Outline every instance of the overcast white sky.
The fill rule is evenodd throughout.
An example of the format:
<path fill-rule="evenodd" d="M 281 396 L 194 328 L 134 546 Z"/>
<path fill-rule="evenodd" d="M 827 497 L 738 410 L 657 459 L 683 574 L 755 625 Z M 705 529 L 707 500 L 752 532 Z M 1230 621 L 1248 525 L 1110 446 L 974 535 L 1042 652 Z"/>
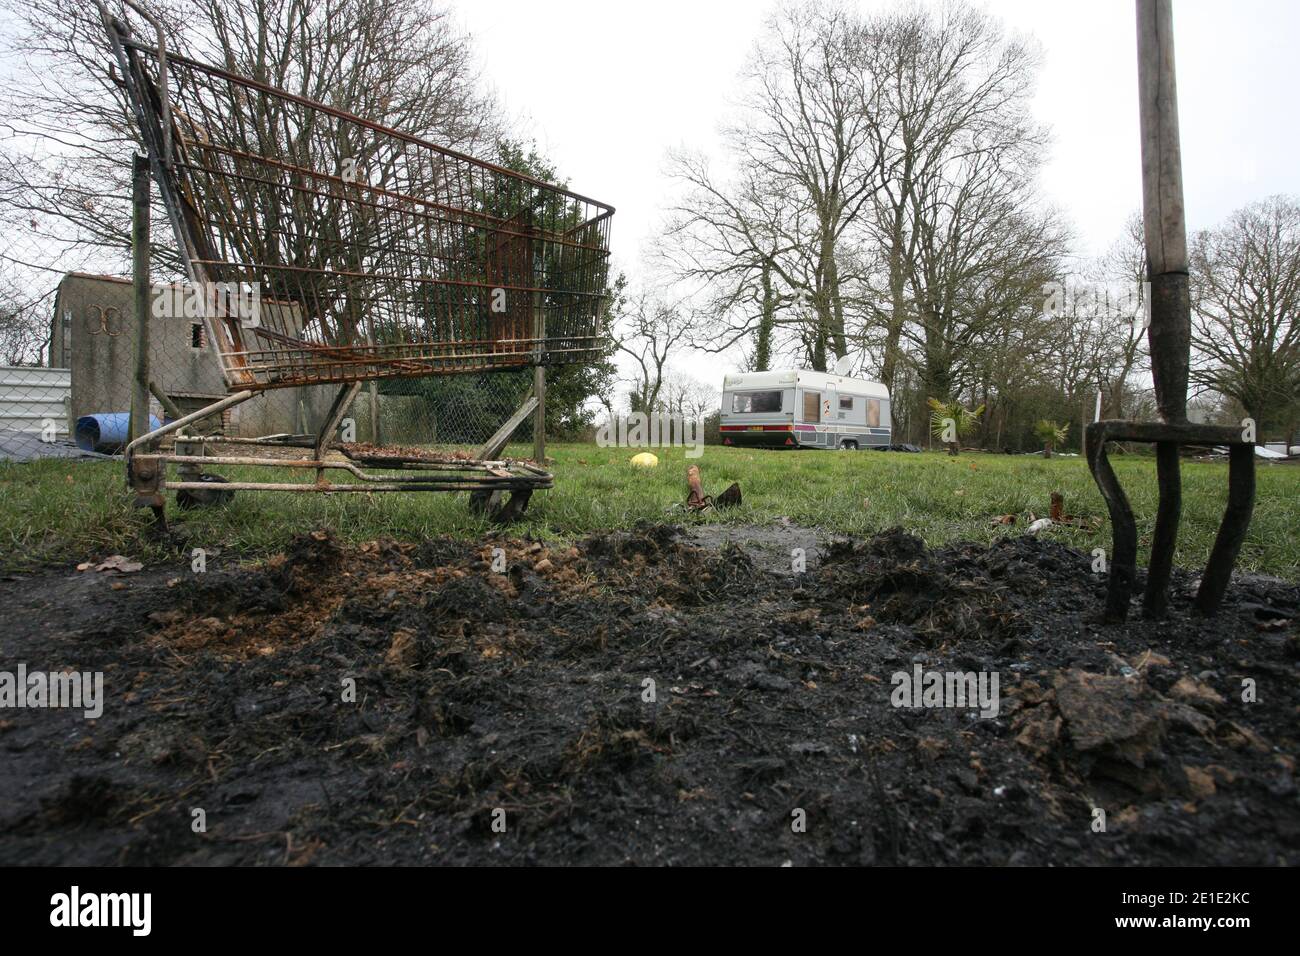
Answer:
<path fill-rule="evenodd" d="M 673 192 L 663 173 L 666 150 L 676 146 L 711 149 L 736 87 L 735 79 L 772 6 L 747 0 L 660 0 L 635 4 L 605 0 L 471 0 L 457 4 L 456 15 L 474 36 L 489 81 L 578 191 L 617 206 L 612 239 L 616 266 L 636 277 L 641 256 Z M 1188 228 L 1210 226 L 1244 203 L 1278 192 L 1300 193 L 1300 138 L 1295 71 L 1300 50 L 1300 4 L 1290 0 L 1174 0 L 1174 17 Z M 1069 4 L 1055 0 L 993 0 L 984 5 L 1014 30 L 1035 36 L 1045 53 L 1035 109 L 1055 130 L 1043 184 L 1047 199 L 1067 214 L 1080 238 L 1080 255 L 1098 254 L 1120 235 L 1125 216 L 1141 207 L 1133 0 L 1100 0 Z M 701 375 L 711 364 L 691 360 L 690 371 Z M 715 361 L 706 377 L 721 379 Z"/>
<path fill-rule="evenodd" d="M 576 190 L 617 206 L 613 232 L 615 266 L 636 280 L 642 273 L 643 252 L 657 230 L 674 188 L 664 173 L 667 150 L 677 147 L 715 151 L 718 125 L 730 114 L 738 74 L 773 5 L 752 0 L 545 0 L 448 0 L 460 25 L 473 36 L 487 82 Z M 1295 0 L 1174 0 L 1186 204 L 1190 229 L 1213 225 L 1242 204 L 1279 192 L 1300 194 L 1295 72 L 1300 42 L 1300 3 Z M 1053 127 L 1054 139 L 1042 183 L 1047 200 L 1069 218 L 1079 239 L 1079 255 L 1098 254 L 1120 235 L 1125 216 L 1141 207 L 1133 0 L 1099 0 L 1069 4 L 1055 0 L 990 0 L 984 6 L 1014 30 L 1037 38 L 1044 54 L 1035 109 Z M 726 362 L 695 355 L 681 362 L 682 371 L 719 384 Z M 860 0 L 864 8 L 884 5 L 878 0 Z M 0 59 L 0 79 L 12 65 Z"/>

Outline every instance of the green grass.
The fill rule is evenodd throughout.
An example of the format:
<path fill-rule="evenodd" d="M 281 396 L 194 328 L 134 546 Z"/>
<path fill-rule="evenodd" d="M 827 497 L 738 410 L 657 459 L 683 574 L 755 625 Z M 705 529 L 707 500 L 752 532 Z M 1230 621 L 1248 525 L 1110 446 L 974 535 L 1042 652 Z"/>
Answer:
<path fill-rule="evenodd" d="M 529 514 L 512 532 L 563 541 L 597 531 L 625 528 L 639 519 L 736 525 L 771 523 L 781 518 L 831 534 L 864 535 L 899 524 L 934 545 L 959 540 L 989 541 L 1024 528 L 1025 513 L 1047 514 L 1051 491 L 1062 492 L 1068 513 L 1105 517 L 1104 505 L 1082 458 L 1041 458 L 964 454 L 955 460 L 940 453 L 906 454 L 762 451 L 709 446 L 701 458 L 686 460 L 682 449 L 658 450 L 660 467 L 644 471 L 627 464 L 635 450 L 572 444 L 550 446 L 557 487 L 535 495 Z M 48 461 L 0 465 L 0 565 L 11 568 L 86 558 L 116 552 L 157 559 L 162 555 L 144 533 L 149 514 L 130 508 L 120 463 Z M 441 535 L 478 537 L 492 526 L 469 513 L 464 495 L 430 494 L 319 495 L 240 491 L 230 505 L 184 513 L 169 504 L 169 514 L 194 544 L 249 556 L 277 550 L 295 533 L 327 526 L 344 540 L 361 541 L 386 536 L 413 541 Z M 1239 566 L 1300 580 L 1300 466 L 1260 464 L 1255 515 Z M 1181 566 L 1200 567 L 1209 551 L 1225 502 L 1227 470 L 1223 463 L 1184 462 L 1184 510 L 1177 561 Z M 1113 463 L 1137 515 L 1144 558 L 1156 505 L 1154 460 L 1145 456 L 1116 456 Z M 741 483 L 745 505 L 731 512 L 692 517 L 678 507 L 685 497 L 685 465 L 700 464 L 706 493 L 719 494 L 732 480 Z M 1096 532 L 1058 526 L 1045 533 L 1080 548 L 1109 547 L 1109 525 Z M 232 478 L 288 480 L 283 473 L 229 468 L 222 473 Z M 1022 518 L 1012 529 L 993 525 L 992 518 L 1012 512 Z M 508 454 L 526 455 L 529 449 L 511 447 Z"/>

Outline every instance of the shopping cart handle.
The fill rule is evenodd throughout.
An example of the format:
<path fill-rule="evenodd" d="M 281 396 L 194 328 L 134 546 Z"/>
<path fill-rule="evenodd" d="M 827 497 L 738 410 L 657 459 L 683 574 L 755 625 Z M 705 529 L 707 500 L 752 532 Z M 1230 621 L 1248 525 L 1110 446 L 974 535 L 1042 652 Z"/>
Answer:
<path fill-rule="evenodd" d="M 161 21 L 154 16 L 137 0 L 122 0 L 155 29 L 158 47 L 159 75 L 158 79 L 161 104 L 164 148 L 163 163 L 170 167 L 172 161 L 172 131 L 169 92 L 169 80 L 165 34 Z M 113 19 L 103 0 L 95 0 L 106 26 L 111 24 Z"/>

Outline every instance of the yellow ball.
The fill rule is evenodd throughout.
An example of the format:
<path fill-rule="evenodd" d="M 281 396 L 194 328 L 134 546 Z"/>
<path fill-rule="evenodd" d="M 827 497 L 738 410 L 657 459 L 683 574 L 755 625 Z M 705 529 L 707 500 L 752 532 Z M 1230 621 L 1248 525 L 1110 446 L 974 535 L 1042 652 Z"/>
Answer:
<path fill-rule="evenodd" d="M 657 467 L 659 460 L 656 455 L 647 452 L 643 452 L 634 456 L 630 459 L 630 463 L 636 467 L 649 468 Z"/>

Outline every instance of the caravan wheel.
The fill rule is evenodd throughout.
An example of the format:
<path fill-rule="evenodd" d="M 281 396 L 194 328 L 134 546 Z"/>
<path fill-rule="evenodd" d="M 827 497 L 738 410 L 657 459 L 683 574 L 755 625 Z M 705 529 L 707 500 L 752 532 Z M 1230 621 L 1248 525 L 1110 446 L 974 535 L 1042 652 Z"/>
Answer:
<path fill-rule="evenodd" d="M 840 447 L 842 450 L 855 451 L 858 449 L 858 443 L 854 440 L 846 440 L 848 439 L 842 441 Z"/>

